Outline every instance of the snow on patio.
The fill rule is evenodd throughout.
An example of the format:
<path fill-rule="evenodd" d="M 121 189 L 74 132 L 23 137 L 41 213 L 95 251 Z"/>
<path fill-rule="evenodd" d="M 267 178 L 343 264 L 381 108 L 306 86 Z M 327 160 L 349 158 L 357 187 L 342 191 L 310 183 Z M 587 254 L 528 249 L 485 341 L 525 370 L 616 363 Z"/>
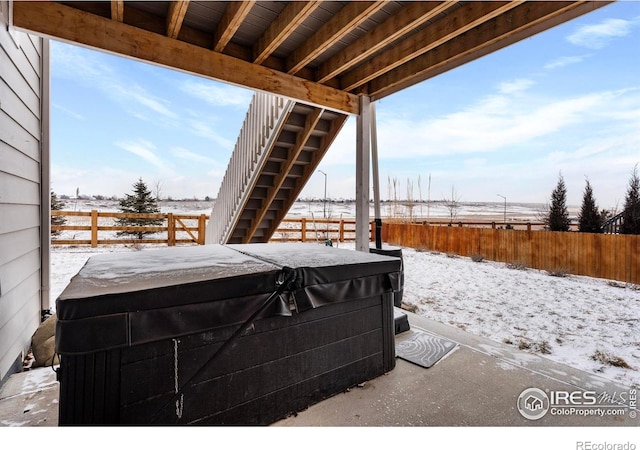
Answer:
<path fill-rule="evenodd" d="M 554 277 L 542 270 L 511 268 L 505 264 L 487 261 L 475 262 L 468 258 L 429 252 L 421 252 L 405 248 L 403 252 L 405 271 L 404 303 L 416 307 L 418 314 L 496 341 L 511 344 L 516 347 L 629 386 L 640 386 L 640 286 L 579 276 Z M 51 254 L 52 271 L 51 282 L 51 298 L 55 299 L 91 255 L 104 252 L 153 251 L 144 246 L 85 248 L 53 247 Z M 340 244 L 341 248 L 354 249 L 354 244 Z M 629 366 L 618 367 L 612 364 Z"/>

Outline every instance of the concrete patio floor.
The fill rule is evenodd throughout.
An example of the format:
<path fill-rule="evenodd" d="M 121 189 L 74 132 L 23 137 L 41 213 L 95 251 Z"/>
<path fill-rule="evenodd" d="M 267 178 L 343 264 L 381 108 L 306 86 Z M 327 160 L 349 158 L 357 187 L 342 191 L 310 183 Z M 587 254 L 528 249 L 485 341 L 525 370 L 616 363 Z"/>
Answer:
<path fill-rule="evenodd" d="M 516 349 L 410 313 L 406 311 L 412 330 L 396 335 L 396 342 L 409 338 L 412 333 L 423 331 L 457 342 L 458 347 L 433 367 L 426 369 L 398 358 L 395 369 L 384 375 L 316 404 L 298 414 L 274 423 L 274 427 L 298 427 L 321 426 L 344 427 L 379 426 L 417 427 L 436 426 L 485 426 L 612 427 L 640 425 L 634 409 L 628 407 L 630 388 L 591 374 Z M 39 368 L 11 376 L 0 391 L 0 426 L 57 426 L 58 400 L 58 384 L 51 368 Z M 619 408 L 607 402 L 588 408 L 552 408 L 539 420 L 529 420 L 521 415 L 517 407 L 518 397 L 527 388 L 537 388 L 550 395 L 554 392 L 575 392 L 578 399 L 589 399 L 583 392 L 595 392 L 599 399 L 605 396 L 626 399 L 623 407 Z M 603 411 L 604 416 L 578 414 L 577 409 L 584 413 L 587 409 Z M 610 416 L 606 412 L 614 409 L 623 410 L 622 415 Z M 567 415 L 553 414 L 559 411 Z"/>

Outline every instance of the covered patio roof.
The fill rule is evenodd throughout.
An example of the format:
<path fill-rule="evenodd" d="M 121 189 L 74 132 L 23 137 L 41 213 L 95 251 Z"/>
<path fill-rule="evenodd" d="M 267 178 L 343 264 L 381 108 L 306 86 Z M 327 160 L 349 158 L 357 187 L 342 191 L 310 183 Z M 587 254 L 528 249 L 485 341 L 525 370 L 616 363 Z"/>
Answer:
<path fill-rule="evenodd" d="M 475 59 L 610 3 L 603 1 L 510 1 L 506 2 L 410 1 L 405 2 L 389 1 L 182 1 L 158 2 L 113 0 L 91 2 L 69 1 L 38 2 L 13 1 L 13 25 L 33 33 L 125 56 L 248 88 L 284 96 L 306 103 L 350 114 L 360 114 L 358 95 L 365 95 L 375 101 Z"/>

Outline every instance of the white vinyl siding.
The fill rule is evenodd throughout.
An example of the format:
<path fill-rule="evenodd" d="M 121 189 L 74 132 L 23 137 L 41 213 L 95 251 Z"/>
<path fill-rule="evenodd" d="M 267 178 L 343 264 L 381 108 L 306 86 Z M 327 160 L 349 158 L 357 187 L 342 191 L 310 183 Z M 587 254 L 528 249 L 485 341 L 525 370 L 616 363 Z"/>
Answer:
<path fill-rule="evenodd" d="M 42 119 L 41 83 L 43 40 L 37 37 L 7 29 L 5 16 L 0 19 L 0 381 L 4 379 L 14 364 L 29 346 L 31 338 L 40 322 L 41 309 L 42 261 L 41 257 L 42 157 L 41 153 Z"/>

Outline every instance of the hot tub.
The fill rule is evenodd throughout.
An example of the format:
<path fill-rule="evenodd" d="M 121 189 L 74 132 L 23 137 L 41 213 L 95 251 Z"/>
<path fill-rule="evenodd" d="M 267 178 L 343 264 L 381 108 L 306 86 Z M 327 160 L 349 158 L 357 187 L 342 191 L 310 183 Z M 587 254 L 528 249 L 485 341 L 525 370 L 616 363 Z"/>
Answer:
<path fill-rule="evenodd" d="M 56 351 L 61 355 L 59 425 L 96 424 L 227 424 L 262 425 L 274 422 L 348 388 L 388 372 L 395 367 L 393 293 L 399 289 L 400 261 L 396 258 L 310 244 L 251 244 L 243 245 L 213 245 L 92 256 L 57 300 Z"/>

